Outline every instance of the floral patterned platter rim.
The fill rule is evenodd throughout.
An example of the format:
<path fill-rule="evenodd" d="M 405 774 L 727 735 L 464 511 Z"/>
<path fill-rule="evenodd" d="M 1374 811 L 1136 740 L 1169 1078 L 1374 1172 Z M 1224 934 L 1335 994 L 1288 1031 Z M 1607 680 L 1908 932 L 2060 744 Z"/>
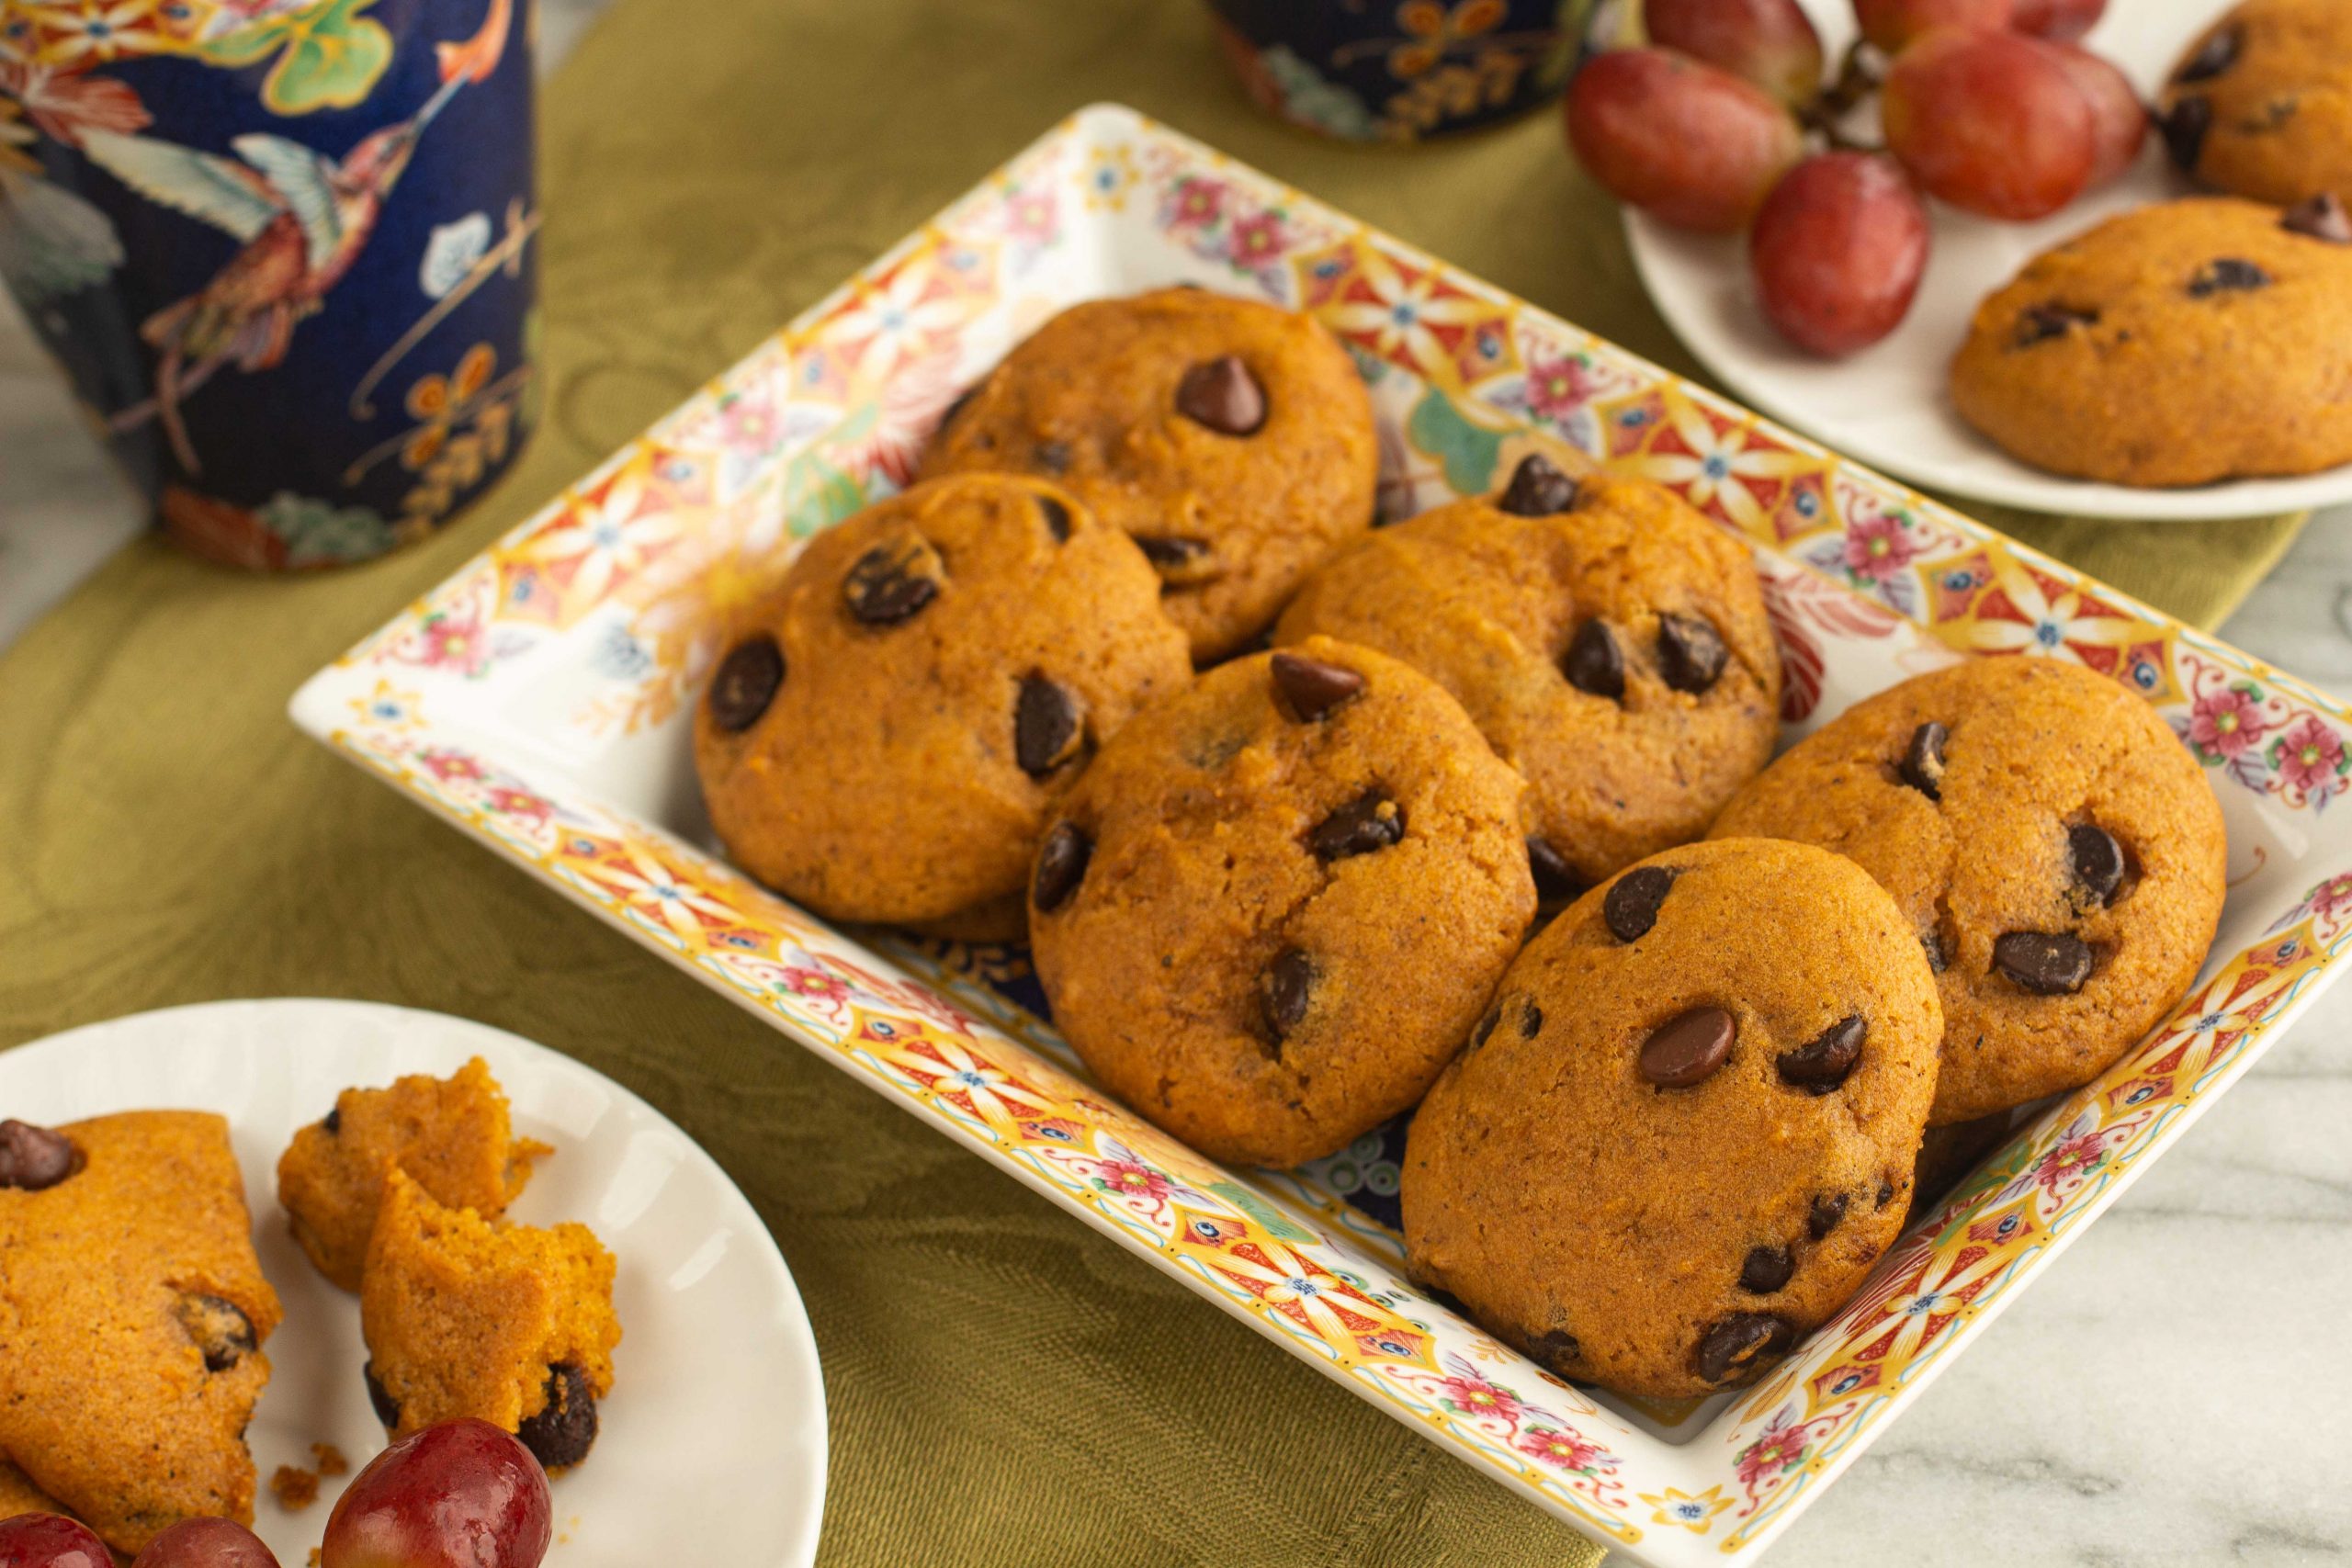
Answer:
<path fill-rule="evenodd" d="M 2352 928 L 2352 810 L 2328 810 L 2352 785 L 2352 711 L 2246 657 L 1125 108 L 1101 105 L 1074 116 L 301 688 L 292 716 L 322 741 L 1468 1461 L 1630 1558 L 1668 1568 L 1755 1555 L 2327 985 Z M 1290 1174 L 1225 1170 L 1106 1100 L 1021 997 L 1024 955 L 836 931 L 736 874 L 709 848 L 686 745 L 692 694 L 786 545 L 902 483 L 950 398 L 1041 319 L 1077 299 L 1182 279 L 1270 298 L 1317 314 L 1356 355 L 1382 423 L 1385 516 L 1485 488 L 1531 446 L 1571 447 L 1671 486 L 1755 547 L 1790 673 L 1785 719 L 1798 730 L 1910 672 L 1970 656 L 2075 658 L 2155 703 L 2210 772 L 2230 825 L 2232 895 L 2212 959 L 2174 1016 L 2099 1080 L 2052 1104 L 1908 1229 L 1854 1302 L 1756 1387 L 1690 1408 L 1644 1408 L 1561 1382 L 1410 1287 L 1379 1204 L 1396 1178 L 1377 1139 Z"/>

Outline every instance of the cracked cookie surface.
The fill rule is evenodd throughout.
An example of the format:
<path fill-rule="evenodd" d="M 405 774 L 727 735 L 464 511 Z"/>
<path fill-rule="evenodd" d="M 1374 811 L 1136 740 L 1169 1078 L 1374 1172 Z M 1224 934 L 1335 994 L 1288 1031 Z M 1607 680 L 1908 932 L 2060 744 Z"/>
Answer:
<path fill-rule="evenodd" d="M 1159 580 L 1135 544 L 1066 491 L 1028 477 L 973 474 L 927 483 L 877 503 L 811 538 L 774 594 L 732 629 L 695 715 L 695 762 L 714 827 L 733 860 L 760 881 L 830 919 L 910 924 L 976 941 L 1019 936 L 1023 890 L 1045 818 L 1095 748 L 1148 697 L 1184 686 L 1193 674 L 1184 635 L 1161 613 Z"/>
<path fill-rule="evenodd" d="M 1729 796 L 1767 761 L 1776 737 L 1782 671 L 1752 558 L 1745 546 L 1662 487 L 1632 479 L 1566 475 L 1540 456 L 1524 459 L 1498 495 L 1455 502 L 1375 533 L 1315 574 L 1276 626 L 1278 644 L 1322 634 L 1378 649 L 1431 676 L 1460 702 L 1497 752 L 1529 780 L 1531 848 L 1551 898 L 1592 884 L 1641 857 L 1702 835 Z"/>
<path fill-rule="evenodd" d="M 1237 660 L 1205 673 L 1188 693 L 1154 705 L 1113 739 L 1061 807 L 1038 859 L 1030 919 L 1036 968 L 1061 1031 L 1099 1077 L 1134 1109 L 1194 1147 L 1219 1159 L 1285 1167 L 1331 1152 L 1414 1103 L 1472 1029 L 1535 910 L 1520 815 L 1523 786 L 1442 688 L 1398 661 L 1325 637 Z"/>
<path fill-rule="evenodd" d="M 1178 287 L 1066 309 L 1013 350 L 943 423 L 922 460 L 923 476 L 982 469 L 1033 473 L 1062 485 L 1141 544 L 1163 581 L 1165 606 L 1204 664 L 1237 650 L 1263 630 L 1309 570 L 1371 525 L 1379 459 L 1370 398 L 1345 349 L 1312 318 L 1263 302 Z"/>
<path fill-rule="evenodd" d="M 1 1160 L 0 1181 L 0 1452 L 118 1551 L 134 1554 L 169 1525 L 197 1515 L 252 1521 L 256 1470 L 243 1437 L 271 1370 L 262 1348 L 280 1320 L 280 1304 L 256 1262 L 242 1181 L 223 1118 L 199 1112 L 129 1111 L 9 1137 L 23 1123 L 0 1123 L 0 1148 L 59 1139 L 72 1150 L 62 1174 L 43 1168 L 29 1186 L 15 1184 L 30 1162 Z"/>
<path fill-rule="evenodd" d="M 1656 1398 L 1700 1394 L 1750 1381 L 1842 1305 L 1901 1228 L 1935 1077 L 1940 1016 L 1933 976 L 1895 902 L 1853 863 L 1808 845 L 1725 839 L 1667 851 L 1588 894 L 1530 943 L 1500 982 L 1493 1008 L 1419 1110 L 1409 1133 L 1400 1196 L 1413 1277 L 1458 1296 L 1485 1325 L 1560 1375 Z"/>
<path fill-rule="evenodd" d="M 2352 461 L 2352 227 L 2338 240 L 2324 218 L 2231 198 L 2191 198 L 2128 211 L 2037 257 L 1980 305 L 1950 374 L 1951 393 L 1962 418 L 2018 458 L 2052 472 L 2135 486 L 2188 486 L 2236 478 L 2302 474 Z"/>
<path fill-rule="evenodd" d="M 2199 763 L 2148 703 L 2113 681 L 2060 658 L 1976 659 L 1913 679 L 1860 702 L 1781 757 L 1724 810 L 1714 832 L 1796 839 L 1849 855 L 1890 891 L 1938 973 L 1946 1029 L 1932 1122 L 1959 1122 L 2088 1082 L 2161 1021 L 2191 984 L 2214 935 L 2225 891 L 2226 848 L 2221 809 Z"/>

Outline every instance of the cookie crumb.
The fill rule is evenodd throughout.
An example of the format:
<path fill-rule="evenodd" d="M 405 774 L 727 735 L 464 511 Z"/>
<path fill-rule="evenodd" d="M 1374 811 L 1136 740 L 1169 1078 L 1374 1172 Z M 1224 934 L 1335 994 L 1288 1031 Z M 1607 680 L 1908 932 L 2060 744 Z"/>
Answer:
<path fill-rule="evenodd" d="M 309 1550 L 307 1560 L 308 1568 L 322 1568 L 322 1549 L 319 1547 L 313 1547 Z"/>
<path fill-rule="evenodd" d="M 270 1490 L 281 1507 L 290 1512 L 298 1512 L 316 1502 L 319 1493 L 318 1475 L 311 1471 L 291 1465 L 279 1465 L 271 1478 Z"/>
<path fill-rule="evenodd" d="M 310 1449 L 317 1462 L 317 1474 L 322 1477 L 338 1477 L 347 1473 L 350 1468 L 347 1459 L 336 1446 L 331 1443 L 314 1443 Z"/>

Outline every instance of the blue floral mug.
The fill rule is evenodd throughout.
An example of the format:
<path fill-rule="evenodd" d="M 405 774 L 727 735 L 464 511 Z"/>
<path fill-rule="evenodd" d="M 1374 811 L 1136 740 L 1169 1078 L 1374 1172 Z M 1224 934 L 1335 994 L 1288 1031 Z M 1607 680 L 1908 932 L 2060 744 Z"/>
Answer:
<path fill-rule="evenodd" d="M 0 0 L 0 274 L 170 535 L 200 555 L 254 569 L 292 570 L 363 560 L 432 530 L 512 463 L 534 412 L 534 160 L 527 1 L 404 0 Z"/>
<path fill-rule="evenodd" d="M 1402 142 L 1497 122 L 1542 105 L 1557 93 L 1575 62 L 1588 0 L 1212 0 L 1224 51 L 1253 99 L 1271 112 L 1326 134 L 1354 141 Z"/>

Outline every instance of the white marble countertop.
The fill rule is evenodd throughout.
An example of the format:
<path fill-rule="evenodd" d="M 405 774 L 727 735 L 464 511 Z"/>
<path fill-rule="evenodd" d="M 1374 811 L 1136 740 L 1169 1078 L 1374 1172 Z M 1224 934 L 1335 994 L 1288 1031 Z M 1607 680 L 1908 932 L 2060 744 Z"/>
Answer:
<path fill-rule="evenodd" d="M 2037 1283 L 1786 1535 L 1769 1561 L 1819 1568 L 2063 1563 L 2104 1568 L 2182 1564 L 2330 1564 L 2352 1562 L 2352 1359 L 2343 1339 L 2352 1274 L 2352 987 L 2333 992 Z M 0 649 L 145 522 L 142 511 L 80 425 L 44 357 L 10 309 L 0 304 Z M 2352 508 L 2317 519 L 2282 566 L 2222 630 L 2228 639 L 2327 689 L 2352 693 Z M 605 0 L 544 0 L 542 64 L 558 58 Z"/>

